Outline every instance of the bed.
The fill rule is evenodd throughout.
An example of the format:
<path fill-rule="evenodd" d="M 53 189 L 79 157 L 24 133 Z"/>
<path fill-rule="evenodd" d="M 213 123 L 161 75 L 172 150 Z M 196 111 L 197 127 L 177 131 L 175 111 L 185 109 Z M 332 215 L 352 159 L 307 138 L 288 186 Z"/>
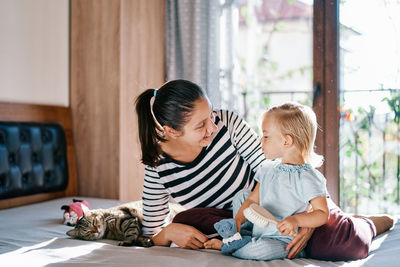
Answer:
<path fill-rule="evenodd" d="M 69 238 L 65 233 L 72 227 L 62 224 L 62 215 L 61 206 L 72 201 L 72 197 L 65 197 L 29 205 L 2 210 L 0 212 L 0 261 L 3 266 L 26 266 L 28 262 L 30 266 L 67 266 L 72 264 L 80 266 L 180 266 L 297 266 L 395 266 L 397 258 L 400 253 L 400 225 L 398 221 L 393 230 L 379 236 L 373 241 L 372 249 L 368 258 L 362 260 L 350 262 L 328 262 L 309 259 L 279 260 L 268 262 L 246 261 L 223 255 L 219 251 L 209 250 L 193 250 L 155 246 L 150 248 L 132 247 L 121 247 L 116 245 L 117 241 L 110 240 L 88 241 L 77 240 Z M 104 208 L 120 204 L 120 201 L 86 197 L 85 200 L 89 202 L 92 208 Z"/>
<path fill-rule="evenodd" d="M 117 241 L 110 240 L 86 241 L 72 239 L 65 234 L 72 227 L 62 224 L 61 206 L 72 202 L 73 198 L 83 199 L 90 203 L 91 208 L 106 208 L 121 204 L 118 200 L 85 197 L 77 195 L 77 179 L 73 152 L 70 117 L 70 112 L 66 110 L 56 112 L 52 109 L 43 113 L 38 111 L 50 107 L 43 107 L 29 106 L 28 112 L 26 106 L 0 104 L 0 120 L 46 122 L 55 121 L 60 123 L 65 131 L 65 156 L 68 163 L 64 172 L 59 172 L 67 175 L 67 184 L 58 179 L 51 190 L 46 184 L 36 185 L 35 189 L 30 188 L 27 193 L 22 190 L 15 190 L 10 193 L 6 191 L 0 191 L 0 252 L 0 258 L 1 266 L 67 266 L 71 265 L 82 266 L 215 266 L 380 266 L 397 266 L 397 257 L 400 253 L 400 225 L 397 219 L 393 229 L 375 238 L 372 245 L 370 254 L 366 259 L 349 262 L 329 262 L 310 259 L 276 260 L 268 262 L 246 261 L 223 255 L 219 251 L 209 250 L 196 250 L 182 249 L 175 247 L 162 247 L 156 246 L 148 248 L 136 247 L 121 247 L 116 245 Z M 11 106 L 13 111 L 5 117 Z M 30 113 L 29 117 L 20 114 Z M 12 157 L 7 158 L 11 161 L 16 159 Z M 0 139 L 0 151 L 2 145 Z M 45 170 L 50 173 L 51 169 Z"/>

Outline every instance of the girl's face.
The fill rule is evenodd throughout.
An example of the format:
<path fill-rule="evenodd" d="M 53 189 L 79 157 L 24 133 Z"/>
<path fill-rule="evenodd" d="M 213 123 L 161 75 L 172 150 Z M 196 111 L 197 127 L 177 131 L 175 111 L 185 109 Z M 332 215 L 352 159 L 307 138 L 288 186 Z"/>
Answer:
<path fill-rule="evenodd" d="M 212 134 L 216 132 L 218 129 L 214 122 L 214 116 L 212 112 L 212 108 L 207 98 L 203 98 L 195 102 L 194 108 L 192 113 L 190 119 L 183 129 L 185 133 L 179 138 L 184 142 L 192 146 L 199 146 L 203 147 L 208 146 L 211 142 L 212 138 Z"/>
<path fill-rule="evenodd" d="M 284 136 L 282 134 L 278 124 L 273 115 L 264 114 L 262 125 L 262 135 L 261 139 L 262 149 L 266 158 L 271 159 L 281 158 L 283 155 L 285 140 Z"/>

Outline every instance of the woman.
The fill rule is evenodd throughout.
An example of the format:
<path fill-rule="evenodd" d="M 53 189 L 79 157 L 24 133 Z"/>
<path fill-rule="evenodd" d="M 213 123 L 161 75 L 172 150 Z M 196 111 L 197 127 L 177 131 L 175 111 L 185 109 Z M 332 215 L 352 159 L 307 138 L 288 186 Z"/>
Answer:
<path fill-rule="evenodd" d="M 143 193 L 143 230 L 145 235 L 151 236 L 154 245 L 169 246 L 172 242 L 180 247 L 196 249 L 203 248 L 208 236 L 191 226 L 178 223 L 172 223 L 163 227 L 165 219 L 169 213 L 168 203 L 171 199 L 189 209 L 199 207 L 210 207 L 222 209 L 231 209 L 233 196 L 242 189 L 248 189 L 252 190 L 255 186 L 254 175 L 258 168 L 265 160 L 257 135 L 245 122 L 232 112 L 219 110 L 213 111 L 211 104 L 203 91 L 198 85 L 186 80 L 176 80 L 166 83 L 159 90 L 149 89 L 142 93 L 136 101 L 136 108 L 139 126 L 139 135 L 142 152 L 142 161 L 146 166 Z M 288 257 L 293 258 L 305 247 L 314 230 L 310 228 L 302 228 L 286 249 L 290 250 Z"/>

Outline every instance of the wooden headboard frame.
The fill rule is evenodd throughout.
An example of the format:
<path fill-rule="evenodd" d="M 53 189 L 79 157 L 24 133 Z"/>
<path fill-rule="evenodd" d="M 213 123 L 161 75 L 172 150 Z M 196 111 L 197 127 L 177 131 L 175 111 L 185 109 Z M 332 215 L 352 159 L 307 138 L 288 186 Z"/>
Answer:
<path fill-rule="evenodd" d="M 78 196 L 78 184 L 76 166 L 76 158 L 73 144 L 72 117 L 71 109 L 67 107 L 27 104 L 5 103 L 0 102 L 0 121 L 43 122 L 58 122 L 64 127 L 66 136 L 69 180 L 67 188 L 64 191 L 48 193 L 44 193 L 8 199 L 0 200 L 0 209 L 2 209 L 24 205 L 61 197 L 72 196 Z"/>

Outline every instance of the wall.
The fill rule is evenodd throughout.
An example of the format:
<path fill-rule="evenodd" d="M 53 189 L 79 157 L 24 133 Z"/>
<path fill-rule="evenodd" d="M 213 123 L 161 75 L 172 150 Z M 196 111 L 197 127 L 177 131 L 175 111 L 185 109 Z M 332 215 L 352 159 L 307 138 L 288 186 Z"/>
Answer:
<path fill-rule="evenodd" d="M 138 143 L 136 115 L 134 109 L 134 101 L 137 95 L 148 87 L 159 87 L 164 81 L 164 0 L 71 0 L 71 104 L 73 115 L 74 133 L 77 156 L 80 195 L 120 199 L 125 201 L 141 199 L 144 172 L 140 159 L 140 148 Z"/>
<path fill-rule="evenodd" d="M 121 7 L 121 33 L 121 83 L 120 106 L 120 198 L 122 200 L 141 199 L 142 193 L 144 173 L 144 166 L 140 163 L 141 153 L 140 145 L 138 140 L 137 121 L 134 104 L 135 97 L 148 88 L 159 88 L 164 82 L 165 77 L 164 68 L 165 26 L 164 22 L 165 16 L 165 11 L 164 0 L 142 0 L 138 1 L 124 0 Z"/>
<path fill-rule="evenodd" d="M 69 0 L 0 0 L 0 30 L 1 34 L 0 51 L 0 101 L 7 102 L 32 103 L 50 105 L 69 106 Z"/>

